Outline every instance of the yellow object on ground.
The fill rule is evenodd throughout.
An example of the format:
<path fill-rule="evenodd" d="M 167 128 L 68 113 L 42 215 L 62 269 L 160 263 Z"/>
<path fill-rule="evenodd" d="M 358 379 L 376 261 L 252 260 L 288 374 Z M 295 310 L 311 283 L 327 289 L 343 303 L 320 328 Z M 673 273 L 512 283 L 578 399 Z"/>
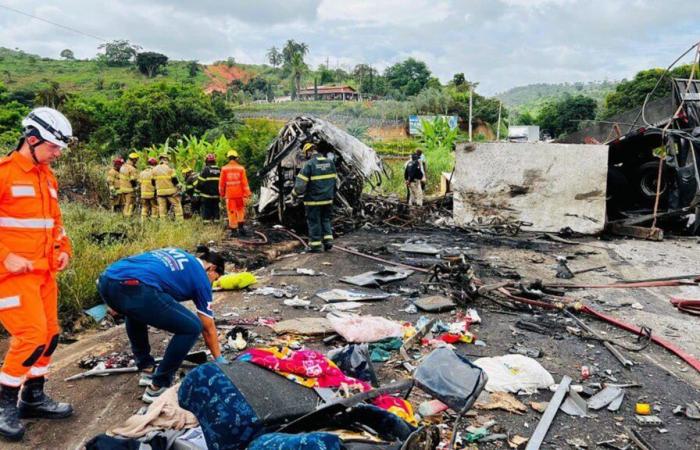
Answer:
<path fill-rule="evenodd" d="M 239 290 L 256 283 L 257 281 L 256 277 L 251 272 L 241 272 L 239 273 L 235 273 L 224 275 L 214 282 L 214 286 L 226 290 Z"/>
<path fill-rule="evenodd" d="M 650 415 L 651 413 L 651 405 L 647 403 L 636 403 L 635 408 L 635 413 L 639 415 Z"/>

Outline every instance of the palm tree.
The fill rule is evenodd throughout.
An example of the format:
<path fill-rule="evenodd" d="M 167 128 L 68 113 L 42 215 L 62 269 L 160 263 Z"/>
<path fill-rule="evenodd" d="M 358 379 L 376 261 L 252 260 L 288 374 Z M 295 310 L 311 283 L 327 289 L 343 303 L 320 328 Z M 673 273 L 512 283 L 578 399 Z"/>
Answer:
<path fill-rule="evenodd" d="M 301 81 L 304 74 L 308 69 L 308 68 L 304 61 L 301 53 L 298 52 L 293 54 L 290 64 L 291 74 L 294 84 L 296 96 L 297 96 L 301 89 Z"/>
<path fill-rule="evenodd" d="M 271 65 L 275 68 L 281 64 L 283 55 L 282 54 L 275 46 L 272 46 L 268 51 L 266 55 Z"/>

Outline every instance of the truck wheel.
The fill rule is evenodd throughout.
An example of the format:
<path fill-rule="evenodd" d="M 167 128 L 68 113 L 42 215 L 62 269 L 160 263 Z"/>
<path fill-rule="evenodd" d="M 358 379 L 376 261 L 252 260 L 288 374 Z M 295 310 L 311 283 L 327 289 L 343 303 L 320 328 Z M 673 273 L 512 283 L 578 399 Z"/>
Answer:
<path fill-rule="evenodd" d="M 656 196 L 659 165 L 659 161 L 651 161 L 641 165 L 637 170 L 638 189 L 642 199 L 651 200 L 655 199 Z M 667 188 L 667 180 L 665 179 L 667 173 L 662 174 L 662 184 L 660 192 L 664 194 Z"/>

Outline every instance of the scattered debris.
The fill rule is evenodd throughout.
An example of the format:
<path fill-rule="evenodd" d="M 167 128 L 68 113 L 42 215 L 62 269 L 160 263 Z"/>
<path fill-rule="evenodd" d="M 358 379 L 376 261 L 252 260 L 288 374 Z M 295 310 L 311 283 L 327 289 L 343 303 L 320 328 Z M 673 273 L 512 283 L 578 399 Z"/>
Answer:
<path fill-rule="evenodd" d="M 569 279 L 574 278 L 574 274 L 568 267 L 566 258 L 558 255 L 557 259 L 556 278 Z"/>
<path fill-rule="evenodd" d="M 400 323 L 377 316 L 361 316 L 337 313 L 331 313 L 327 315 L 327 320 L 334 332 L 341 336 L 348 342 L 376 342 L 388 338 L 403 336 L 403 329 Z"/>
<path fill-rule="evenodd" d="M 538 358 L 542 356 L 542 350 L 536 348 L 526 347 L 519 344 L 514 345 L 516 346 L 511 347 L 508 351 L 512 354 L 518 354 L 526 356 L 533 358 Z"/>
<path fill-rule="evenodd" d="M 587 403 L 589 409 L 596 410 L 602 409 L 618 399 L 624 395 L 624 391 L 620 388 L 608 386 L 590 398 Z"/>
<path fill-rule="evenodd" d="M 407 253 L 411 253 L 432 255 L 436 255 L 440 253 L 440 250 L 430 245 L 422 243 L 409 242 L 403 245 L 399 249 L 399 251 Z"/>
<path fill-rule="evenodd" d="M 452 300 L 446 297 L 435 295 L 437 296 L 423 297 L 415 301 L 414 303 L 416 307 L 427 312 L 437 312 L 448 311 L 454 309 L 456 305 Z"/>
<path fill-rule="evenodd" d="M 403 280 L 415 272 L 409 269 L 393 268 L 385 267 L 382 270 L 366 272 L 358 275 L 341 277 L 340 281 L 361 287 L 372 286 L 378 287 L 382 284 L 386 284 L 391 282 Z"/>
<path fill-rule="evenodd" d="M 316 296 L 329 303 L 349 301 L 357 302 L 359 301 L 382 300 L 390 297 L 390 294 L 377 290 L 370 290 L 346 289 L 333 288 L 335 289 L 326 289 L 316 292 Z"/>
<path fill-rule="evenodd" d="M 532 409 L 538 412 L 543 413 L 548 405 L 548 402 L 537 402 L 531 401 L 529 404 Z"/>
<path fill-rule="evenodd" d="M 570 377 L 564 376 L 561 381 L 557 390 L 551 399 L 536 428 L 527 444 L 526 450 L 536 450 L 540 448 L 556 414 L 559 409 L 572 381 Z"/>
<path fill-rule="evenodd" d="M 302 268 L 298 268 L 294 269 L 273 269 L 270 276 L 327 276 L 327 274 L 323 272 L 318 272 L 312 269 Z"/>
<path fill-rule="evenodd" d="M 586 401 L 573 389 L 569 389 L 567 397 L 561 405 L 560 408 L 563 412 L 571 416 L 580 417 L 588 417 L 588 405 Z"/>
<path fill-rule="evenodd" d="M 523 403 L 516 399 L 513 395 L 506 392 L 499 392 L 485 393 L 481 394 L 486 400 L 477 400 L 475 407 L 479 409 L 487 410 L 500 409 L 517 414 L 522 414 L 527 411 L 527 407 Z"/>
<path fill-rule="evenodd" d="M 502 391 L 515 393 L 520 392 L 533 393 L 540 389 L 547 389 L 554 384 L 554 380 L 549 372 L 537 361 L 529 357 L 521 355 L 503 355 L 505 356 L 481 358 L 474 361 L 474 364 L 484 369 L 488 377 L 488 381 L 485 389 L 490 392 Z"/>
<path fill-rule="evenodd" d="M 273 331 L 278 334 L 283 334 L 318 335 L 331 334 L 334 330 L 327 318 L 313 317 L 305 317 L 303 318 L 298 318 L 285 320 L 275 323 L 272 327 Z"/>
<path fill-rule="evenodd" d="M 643 426 L 658 426 L 663 425 L 663 421 L 659 417 L 655 415 L 641 416 L 643 415 L 635 415 L 635 421 L 638 425 Z"/>

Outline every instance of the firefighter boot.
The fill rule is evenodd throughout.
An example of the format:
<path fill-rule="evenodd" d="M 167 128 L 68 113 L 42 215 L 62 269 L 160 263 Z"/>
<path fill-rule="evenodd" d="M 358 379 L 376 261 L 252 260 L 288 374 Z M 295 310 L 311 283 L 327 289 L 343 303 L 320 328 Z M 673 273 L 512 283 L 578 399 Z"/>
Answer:
<path fill-rule="evenodd" d="M 17 401 L 19 388 L 0 386 L 0 435 L 9 440 L 16 441 L 21 440 L 25 432 L 25 428 L 19 419 L 19 412 L 17 406 Z"/>
<path fill-rule="evenodd" d="M 44 377 L 39 377 L 26 380 L 23 387 L 19 404 L 19 409 L 20 417 L 25 418 L 36 418 L 59 419 L 68 417 L 72 415 L 73 409 L 71 405 L 67 403 L 56 402 L 44 393 L 44 385 L 45 381 Z"/>

